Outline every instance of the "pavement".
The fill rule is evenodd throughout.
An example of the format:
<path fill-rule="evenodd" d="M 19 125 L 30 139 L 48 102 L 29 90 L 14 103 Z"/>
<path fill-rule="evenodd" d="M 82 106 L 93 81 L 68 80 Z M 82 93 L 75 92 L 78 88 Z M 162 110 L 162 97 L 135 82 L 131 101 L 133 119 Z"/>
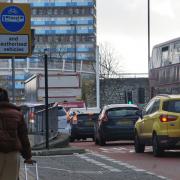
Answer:
<path fill-rule="evenodd" d="M 47 148 L 45 143 L 38 145 L 32 147 L 32 155 L 35 156 L 41 156 L 58 155 L 65 155 L 77 153 L 85 153 L 85 149 L 81 148 L 73 147 L 69 145 L 69 136 L 65 135 L 58 135 L 58 136 L 50 141 L 49 142 L 49 147 Z"/>
<path fill-rule="evenodd" d="M 86 152 L 86 150 L 82 148 L 73 147 L 69 145 L 69 138 L 68 136 L 60 135 L 58 136 L 49 142 L 49 148 L 46 148 L 46 144 L 41 144 L 37 146 L 37 145 L 32 147 L 32 156 L 46 156 L 65 155 L 78 154 L 76 153 L 81 154 Z M 21 161 L 21 166 L 20 170 L 19 179 L 21 180 L 25 179 L 25 170 L 23 166 L 23 161 Z M 34 174 L 29 171 L 28 172 L 28 180 L 33 180 L 35 179 Z M 33 157 L 32 158 L 33 160 Z"/>
<path fill-rule="evenodd" d="M 40 150 L 36 150 L 32 151 L 32 155 L 35 156 L 45 156 L 60 155 L 68 155 L 76 153 L 82 154 L 80 153 L 85 153 L 85 149 L 79 148 L 68 146 L 69 147 L 61 148 L 45 149 Z"/>

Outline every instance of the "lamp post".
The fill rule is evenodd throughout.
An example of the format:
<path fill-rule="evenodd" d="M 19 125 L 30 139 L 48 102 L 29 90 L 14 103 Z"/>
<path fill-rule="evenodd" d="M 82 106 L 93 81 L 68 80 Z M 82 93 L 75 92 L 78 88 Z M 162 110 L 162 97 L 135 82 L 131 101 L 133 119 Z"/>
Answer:
<path fill-rule="evenodd" d="M 149 66 L 150 58 L 150 0 L 148 0 L 148 64 Z"/>
<path fill-rule="evenodd" d="M 74 27 L 74 52 L 75 50 L 74 54 L 74 58 L 75 64 L 74 70 L 76 73 L 77 70 L 76 69 L 77 57 L 76 53 L 77 49 L 76 43 L 77 43 L 76 33 L 77 35 L 77 28 L 75 24 Z"/>
<path fill-rule="evenodd" d="M 46 148 L 49 149 L 49 127 L 48 112 L 48 62 L 47 62 L 48 60 L 47 49 L 44 49 L 44 70 L 45 78 L 44 76 L 45 86 L 45 118 L 46 122 L 45 120 L 46 124 L 45 122 L 46 126 Z"/>
<path fill-rule="evenodd" d="M 77 32 L 77 28 L 76 24 L 71 24 L 71 28 L 73 25 L 73 29 L 74 29 L 72 33 L 73 33 L 73 37 L 74 47 L 74 72 L 78 71 L 76 70 L 77 56 L 77 36 L 76 38 Z"/>

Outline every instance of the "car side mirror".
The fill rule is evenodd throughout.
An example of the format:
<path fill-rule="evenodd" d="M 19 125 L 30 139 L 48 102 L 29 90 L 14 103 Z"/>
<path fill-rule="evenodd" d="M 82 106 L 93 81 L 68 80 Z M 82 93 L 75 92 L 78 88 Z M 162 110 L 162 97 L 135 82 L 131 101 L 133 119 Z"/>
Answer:
<path fill-rule="evenodd" d="M 136 113 L 136 115 L 138 115 L 142 120 L 143 116 L 142 110 L 138 110 Z"/>

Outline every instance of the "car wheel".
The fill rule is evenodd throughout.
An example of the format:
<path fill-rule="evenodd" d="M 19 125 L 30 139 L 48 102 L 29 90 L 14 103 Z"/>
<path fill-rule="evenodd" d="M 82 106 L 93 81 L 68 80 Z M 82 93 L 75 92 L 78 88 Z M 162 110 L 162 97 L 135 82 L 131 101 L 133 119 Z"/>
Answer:
<path fill-rule="evenodd" d="M 74 142 L 75 140 L 75 138 L 71 137 L 70 138 L 70 142 Z"/>
<path fill-rule="evenodd" d="M 100 146 L 104 146 L 106 143 L 105 139 L 104 139 L 100 133 L 98 131 L 98 138 L 99 144 Z"/>
<path fill-rule="evenodd" d="M 94 135 L 94 141 L 97 146 L 99 143 L 97 132 L 95 132 Z"/>
<path fill-rule="evenodd" d="M 143 153 L 145 149 L 145 145 L 143 143 L 142 145 L 139 139 L 137 132 L 135 134 L 134 142 L 135 152 L 138 153 Z"/>
<path fill-rule="evenodd" d="M 99 142 L 96 135 L 94 137 L 94 141 L 97 146 L 99 143 Z"/>
<path fill-rule="evenodd" d="M 152 144 L 153 150 L 153 154 L 155 157 L 159 157 L 163 155 L 164 150 L 159 146 L 158 138 L 156 134 L 154 134 L 153 137 Z"/>

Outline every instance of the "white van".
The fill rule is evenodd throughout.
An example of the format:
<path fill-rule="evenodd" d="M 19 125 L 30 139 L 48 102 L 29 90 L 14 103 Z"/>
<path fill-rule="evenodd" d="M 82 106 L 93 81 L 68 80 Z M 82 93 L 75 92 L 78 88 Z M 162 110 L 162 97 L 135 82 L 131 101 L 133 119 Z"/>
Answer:
<path fill-rule="evenodd" d="M 70 124 L 67 120 L 67 116 L 65 108 L 63 106 L 59 106 L 58 104 L 58 132 L 61 134 L 65 134 L 70 135 L 71 133 L 71 128 Z"/>

